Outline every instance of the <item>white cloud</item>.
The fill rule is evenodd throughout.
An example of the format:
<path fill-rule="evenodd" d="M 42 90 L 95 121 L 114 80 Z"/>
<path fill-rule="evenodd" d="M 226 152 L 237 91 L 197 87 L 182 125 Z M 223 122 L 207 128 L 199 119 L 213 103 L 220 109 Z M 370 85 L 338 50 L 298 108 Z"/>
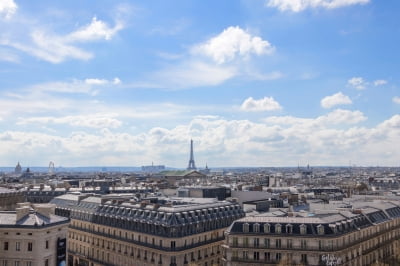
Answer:
<path fill-rule="evenodd" d="M 385 80 L 379 79 L 381 80 L 376 80 L 373 82 L 374 86 L 379 86 L 388 84 L 387 83 L 387 81 Z"/>
<path fill-rule="evenodd" d="M 367 119 L 362 112 L 357 110 L 355 111 L 345 110 L 341 109 L 337 109 L 333 111 L 324 116 L 318 117 L 316 121 L 325 123 L 330 124 L 356 124 L 360 122 L 364 121 Z"/>
<path fill-rule="evenodd" d="M 157 80 L 158 84 L 153 85 L 162 87 L 164 86 L 168 87 L 172 89 L 181 89 L 193 87 L 206 86 L 214 86 L 220 84 L 236 75 L 236 70 L 234 67 L 220 66 L 199 61 L 193 61 L 189 62 L 183 62 L 176 66 L 172 66 L 166 69 L 155 74 L 153 78 Z"/>
<path fill-rule="evenodd" d="M 3 18 L 8 19 L 12 17 L 15 13 L 18 7 L 16 3 L 12 0 L 1 0 L 0 3 L 0 18 L 3 17 Z"/>
<path fill-rule="evenodd" d="M 67 124 L 71 126 L 81 127 L 98 128 L 117 128 L 121 126 L 122 122 L 114 118 L 117 114 L 96 114 L 92 115 L 82 115 L 59 117 L 33 117 L 29 118 L 21 119 L 17 122 L 18 125 L 35 124 Z"/>
<path fill-rule="evenodd" d="M 84 42 L 100 40 L 102 39 L 106 40 L 110 40 L 117 32 L 124 28 L 122 22 L 117 22 L 115 26 L 111 27 L 106 23 L 100 20 L 93 16 L 91 23 L 81 28 L 76 31 L 71 33 L 65 37 L 65 42 Z"/>
<path fill-rule="evenodd" d="M 274 117 L 268 121 L 257 123 L 246 120 L 228 120 L 216 117 L 197 117 L 188 123 L 169 128 L 158 127 L 135 134 L 123 132 L 114 132 L 106 128 L 90 133 L 84 131 L 74 132 L 66 136 L 57 136 L 52 133 L 47 134 L 33 131 L 0 131 L 1 160 L 7 164 L 16 163 L 11 160 L 22 160 L 24 165 L 46 165 L 49 160 L 65 166 L 84 165 L 132 165 L 139 166 L 152 161 L 156 161 L 169 166 L 185 167 L 188 159 L 190 138 L 194 138 L 196 164 L 203 167 L 206 162 L 211 166 L 279 166 L 296 165 L 303 162 L 308 162 L 312 165 L 347 165 L 349 160 L 359 165 L 398 165 L 400 151 L 397 147 L 400 140 L 400 115 L 395 115 L 372 127 L 354 126 L 365 119 L 361 112 L 344 110 L 339 109 L 317 118 Z"/>
<path fill-rule="evenodd" d="M 396 96 L 394 97 L 393 97 L 392 101 L 397 104 L 400 104 L 400 97 Z"/>
<path fill-rule="evenodd" d="M 234 27 L 230 26 L 221 33 L 202 44 L 198 45 L 193 48 L 193 52 L 196 53 L 205 55 L 213 59 L 216 63 L 220 64 L 231 61 L 238 57 L 245 58 L 253 54 L 257 55 L 270 54 L 274 51 L 274 47 L 267 41 L 258 36 L 253 36 L 239 27 Z"/>
<path fill-rule="evenodd" d="M 173 59 L 177 61 L 168 64 L 165 68 L 151 74 L 147 81 L 131 84 L 135 87 L 146 87 L 176 89 L 180 89 L 205 86 L 214 86 L 238 76 L 262 80 L 269 80 L 281 78 L 284 75 L 278 71 L 274 71 L 270 73 L 260 74 L 251 67 L 251 60 L 239 60 L 242 59 L 250 59 L 251 55 L 259 56 L 265 54 L 271 54 L 274 49 L 270 43 L 257 36 L 252 35 L 238 27 L 227 27 L 223 32 L 203 43 L 194 45 L 181 55 L 174 55 Z M 168 56 L 168 60 L 172 59 Z"/>
<path fill-rule="evenodd" d="M 302 11 L 306 9 L 315 8 L 320 8 L 333 9 L 348 6 L 359 4 L 365 4 L 369 3 L 369 0 L 267 0 L 266 4 L 268 7 L 272 7 L 277 8 L 281 11 L 287 11 L 298 12 Z"/>
<path fill-rule="evenodd" d="M 103 85 L 112 84 L 116 85 L 121 84 L 121 80 L 117 77 L 112 80 L 103 79 L 93 78 L 89 78 L 85 79 L 84 83 L 91 85 Z"/>
<path fill-rule="evenodd" d="M 339 92 L 333 95 L 324 97 L 321 101 L 321 106 L 324 108 L 331 108 L 337 105 L 345 105 L 352 104 L 352 102 L 350 98 L 342 93 L 343 92 Z"/>
<path fill-rule="evenodd" d="M 354 77 L 348 80 L 348 84 L 349 86 L 354 88 L 358 90 L 362 90 L 365 89 L 368 83 L 361 77 Z"/>
<path fill-rule="evenodd" d="M 42 29 L 37 28 L 30 33 L 30 42 L 15 41 L 11 38 L 6 38 L 0 39 L 0 44 L 5 45 L 32 55 L 46 61 L 53 63 L 60 63 L 70 58 L 81 60 L 88 60 L 93 58 L 93 54 L 76 46 L 80 42 L 87 42 L 101 40 L 109 40 L 119 31 L 123 28 L 123 25 L 118 21 L 114 27 L 111 27 L 106 23 L 93 17 L 91 23 L 69 34 L 63 36 L 47 32 Z"/>
<path fill-rule="evenodd" d="M 275 100 L 271 97 L 265 97 L 261 99 L 257 100 L 256 100 L 251 97 L 249 97 L 242 103 L 241 108 L 242 110 L 247 111 L 253 111 L 257 112 L 264 111 L 273 111 L 282 109 L 281 105 Z"/>

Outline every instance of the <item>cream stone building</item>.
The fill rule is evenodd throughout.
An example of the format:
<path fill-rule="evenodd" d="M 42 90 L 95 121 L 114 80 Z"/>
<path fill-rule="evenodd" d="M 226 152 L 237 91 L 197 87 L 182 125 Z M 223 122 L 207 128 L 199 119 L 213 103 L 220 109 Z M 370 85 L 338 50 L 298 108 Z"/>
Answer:
<path fill-rule="evenodd" d="M 0 211 L 0 266 L 42 266 L 65 265 L 66 259 L 66 239 L 69 222 L 68 218 L 58 216 L 54 215 L 55 205 L 47 204 L 42 204 L 32 205 L 29 203 L 19 203 L 15 211 Z"/>
<path fill-rule="evenodd" d="M 392 262 L 399 253 L 400 221 L 400 207 L 397 202 L 375 201 L 377 202 L 352 202 L 351 208 L 327 210 L 317 213 L 292 213 L 284 217 L 262 216 L 246 217 L 235 221 L 227 231 L 224 247 L 223 265 L 231 266 L 254 265 L 310 265 L 350 265 L 359 266 L 370 265 L 377 262 Z"/>
<path fill-rule="evenodd" d="M 244 216 L 242 208 L 236 202 L 220 201 L 213 199 L 191 198 L 163 198 L 155 197 L 145 199 L 139 202 L 133 200 L 128 196 L 111 195 L 106 197 L 102 197 L 91 195 L 78 195 L 68 194 L 55 198 L 52 202 L 57 204 L 57 214 L 72 218 L 68 237 L 68 265 L 74 266 L 79 265 L 97 266 L 102 265 L 161 265 L 166 266 L 197 265 L 208 266 L 221 264 L 222 253 L 221 248 L 224 238 L 224 232 L 233 221 Z"/>

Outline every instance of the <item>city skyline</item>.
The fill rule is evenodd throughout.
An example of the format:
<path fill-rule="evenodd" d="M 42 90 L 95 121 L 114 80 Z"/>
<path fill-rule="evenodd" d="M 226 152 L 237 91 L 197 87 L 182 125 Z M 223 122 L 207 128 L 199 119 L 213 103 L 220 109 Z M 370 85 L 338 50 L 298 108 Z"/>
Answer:
<path fill-rule="evenodd" d="M 355 0 L 308 0 L 300 1 L 278 0 L 252 1 L 156 1 L 151 3 L 136 1 L 70 1 L 66 2 L 2 0 L 0 4 L 0 149 L 0 166 L 14 166 L 19 161 L 25 166 L 45 166 L 51 161 L 57 166 L 139 166 L 154 163 L 184 169 L 189 159 L 189 145 L 192 138 L 197 167 L 230 166 L 266 167 L 273 166 L 321 165 L 344 166 L 351 164 L 362 166 L 400 166 L 400 114 L 399 61 L 400 22 L 397 17 L 399 1 Z"/>

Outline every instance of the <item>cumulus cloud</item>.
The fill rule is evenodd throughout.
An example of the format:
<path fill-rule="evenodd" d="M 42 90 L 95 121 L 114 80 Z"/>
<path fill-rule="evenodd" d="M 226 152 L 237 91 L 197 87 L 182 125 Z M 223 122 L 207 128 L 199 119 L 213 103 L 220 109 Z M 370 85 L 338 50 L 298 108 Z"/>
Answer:
<path fill-rule="evenodd" d="M 253 97 L 249 97 L 242 103 L 241 108 L 242 110 L 247 111 L 259 112 L 262 111 L 273 111 L 282 109 L 281 105 L 272 97 L 265 97 L 261 99 L 257 100 L 252 98 Z"/>
<path fill-rule="evenodd" d="M 339 92 L 333 95 L 324 97 L 321 101 L 321 106 L 324 108 L 331 108 L 338 105 L 345 105 L 352 104 L 352 102 L 350 98 L 342 93 L 343 92 Z"/>
<path fill-rule="evenodd" d="M 251 62 L 254 57 L 273 53 L 274 47 L 267 41 L 258 36 L 253 35 L 239 27 L 228 27 L 219 34 L 202 43 L 192 45 L 184 54 L 178 56 L 174 55 L 175 62 L 158 71 L 154 72 L 149 79 L 152 81 L 139 82 L 132 86 L 139 87 L 153 87 L 175 89 L 180 89 L 205 86 L 213 86 L 218 85 L 237 76 L 242 76 L 247 78 L 263 80 L 270 80 L 282 78 L 283 74 L 278 71 L 274 71 L 264 74 L 260 74 L 251 67 Z"/>
<path fill-rule="evenodd" d="M 15 13 L 18 7 L 16 3 L 12 0 L 4 0 L 0 1 L 0 18 L 10 19 Z"/>
<path fill-rule="evenodd" d="M 298 12 L 302 11 L 306 9 L 312 9 L 319 8 L 332 9 L 344 7 L 359 4 L 366 4 L 370 2 L 370 0 L 267 0 L 266 5 L 269 7 L 277 8 L 281 11 L 287 11 Z"/>
<path fill-rule="evenodd" d="M 385 80 L 379 79 L 381 80 L 376 80 L 373 82 L 374 86 L 379 86 L 388 84 L 387 83 L 387 81 Z"/>
<path fill-rule="evenodd" d="M 393 97 L 392 101 L 397 104 L 400 104 L 400 97 L 396 96 L 394 97 Z"/>
<path fill-rule="evenodd" d="M 324 116 L 318 117 L 316 121 L 325 123 L 334 124 L 356 124 L 366 120 L 367 119 L 362 112 L 357 110 L 355 111 L 346 110 L 340 109 L 338 109 L 331 112 Z"/>
<path fill-rule="evenodd" d="M 367 84 L 367 82 L 361 77 L 354 77 L 350 79 L 349 79 L 347 83 L 348 83 L 348 86 L 352 87 L 358 90 L 362 90 L 366 88 Z"/>
<path fill-rule="evenodd" d="M 230 26 L 221 33 L 202 44 L 198 45 L 193 48 L 193 52 L 205 55 L 211 58 L 217 63 L 220 64 L 231 61 L 238 57 L 245 58 L 253 54 L 257 55 L 270 54 L 274 51 L 274 47 L 267 41 L 258 36 L 254 36 L 239 27 Z"/>
<path fill-rule="evenodd" d="M 66 35 L 59 35 L 52 33 L 50 33 L 42 29 L 35 29 L 30 34 L 30 42 L 26 43 L 27 42 L 16 41 L 10 38 L 4 38 L 0 40 L 0 44 L 5 45 L 32 55 L 46 61 L 53 63 L 60 63 L 68 59 L 88 60 L 93 58 L 93 54 L 90 52 L 78 47 L 77 44 L 81 42 L 88 42 L 102 40 L 109 40 L 119 31 L 123 28 L 123 23 L 118 22 L 112 28 L 106 23 L 94 17 L 90 24 L 84 26 L 77 30 Z"/>
<path fill-rule="evenodd" d="M 314 118 L 284 117 L 275 116 L 258 123 L 245 120 L 231 120 L 215 117 L 197 117 L 188 123 L 169 128 L 158 127 L 136 134 L 124 133 L 103 129 L 90 133 L 84 131 L 74 132 L 67 136 L 59 136 L 31 131 L 27 132 L 17 131 L 0 132 L 0 143 L 3 153 L 0 154 L 0 159 L 5 162 L 10 162 L 10 158 L 21 156 L 32 165 L 42 165 L 51 160 L 63 165 L 133 165 L 141 165 L 147 162 L 156 161 L 169 166 L 184 167 L 187 162 L 190 138 L 194 139 L 196 163 L 200 165 L 230 166 L 279 166 L 296 165 L 300 162 L 309 162 L 313 165 L 347 165 L 349 160 L 360 165 L 397 165 L 400 152 L 397 148 L 400 138 L 400 115 L 395 115 L 380 123 L 369 127 L 355 126 L 366 119 L 360 111 L 339 110 Z"/>

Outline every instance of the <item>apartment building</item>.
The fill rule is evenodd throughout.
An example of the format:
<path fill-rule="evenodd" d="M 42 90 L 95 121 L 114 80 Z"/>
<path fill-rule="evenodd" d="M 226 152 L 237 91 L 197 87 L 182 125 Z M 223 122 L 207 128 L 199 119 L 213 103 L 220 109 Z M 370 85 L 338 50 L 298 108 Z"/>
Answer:
<path fill-rule="evenodd" d="M 165 198 L 157 197 L 149 198 L 139 201 L 132 200 L 132 196 L 122 196 L 116 195 L 104 196 L 68 194 L 55 198 L 52 202 L 58 205 L 55 213 L 72 218 L 68 237 L 68 265 L 72 266 L 81 265 L 95 266 L 100 265 L 158 265 L 162 266 L 197 265 L 208 266 L 221 264 L 222 255 L 221 248 L 224 238 L 224 232 L 234 220 L 244 217 L 244 213 L 240 205 L 235 202 L 198 198 Z"/>
<path fill-rule="evenodd" d="M 245 217 L 234 222 L 226 232 L 225 244 L 223 246 L 224 251 L 223 264 L 228 266 L 255 265 L 304 265 L 370 265 L 376 262 L 389 262 L 399 252 L 400 220 L 400 206 L 395 202 L 376 201 L 374 202 L 354 202 L 350 209 L 323 210 L 318 213 L 291 213 L 284 217 L 263 216 Z"/>
<path fill-rule="evenodd" d="M 66 261 L 66 239 L 69 219 L 61 216 L 54 215 L 55 206 L 48 204 L 38 204 L 32 205 L 29 203 L 19 203 L 15 211 L 0 211 L 0 266 L 42 266 L 65 265 Z"/>

